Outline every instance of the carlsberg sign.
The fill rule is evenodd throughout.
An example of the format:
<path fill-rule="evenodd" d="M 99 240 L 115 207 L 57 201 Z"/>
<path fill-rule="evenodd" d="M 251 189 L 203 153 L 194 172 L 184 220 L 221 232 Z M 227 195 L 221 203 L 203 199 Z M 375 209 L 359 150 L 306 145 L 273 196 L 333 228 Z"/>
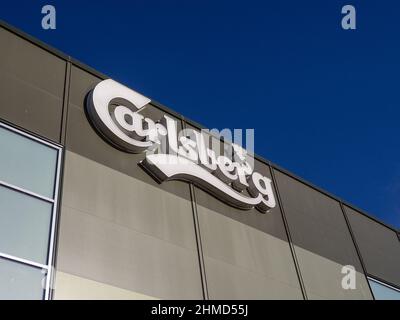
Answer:
<path fill-rule="evenodd" d="M 210 146 L 210 135 L 204 132 L 192 129 L 178 130 L 179 125 L 177 121 L 165 114 L 161 119 L 153 119 L 143 116 L 140 112 L 151 100 L 128 88 L 110 79 L 101 82 L 88 94 L 86 101 L 86 112 L 90 121 L 101 136 L 116 148 L 129 153 L 145 153 L 145 159 L 138 164 L 156 180 L 160 183 L 170 180 L 181 180 L 191 182 L 219 199 L 232 206 L 244 210 L 248 210 L 255 207 L 263 213 L 276 206 L 271 180 L 253 169 L 251 158 L 247 154 L 245 150 L 236 144 L 232 144 L 232 153 L 218 155 L 214 148 Z"/>

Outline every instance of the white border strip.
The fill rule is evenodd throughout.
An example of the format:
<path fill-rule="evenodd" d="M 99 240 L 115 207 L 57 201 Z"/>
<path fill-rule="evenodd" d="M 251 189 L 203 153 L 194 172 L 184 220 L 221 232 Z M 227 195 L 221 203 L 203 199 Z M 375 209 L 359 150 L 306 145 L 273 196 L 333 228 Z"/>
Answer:
<path fill-rule="evenodd" d="M 55 201 L 52 199 L 27 190 L 23 188 L 18 187 L 12 184 L 10 184 L 1 180 L 0 181 L 0 185 L 9 189 L 15 190 L 38 199 L 43 200 L 50 203 L 54 203 Z"/>
<path fill-rule="evenodd" d="M 48 265 L 44 265 L 33 261 L 21 258 L 19 258 L 15 256 L 3 253 L 0 252 L 0 258 L 3 258 L 12 261 L 17 262 L 34 267 L 48 270 L 49 269 Z"/>

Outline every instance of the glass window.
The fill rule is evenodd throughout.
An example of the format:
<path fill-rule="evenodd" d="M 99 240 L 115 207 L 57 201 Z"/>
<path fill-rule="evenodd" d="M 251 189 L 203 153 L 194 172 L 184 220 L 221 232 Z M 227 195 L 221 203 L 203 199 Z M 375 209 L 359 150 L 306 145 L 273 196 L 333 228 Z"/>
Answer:
<path fill-rule="evenodd" d="M 374 296 L 376 300 L 400 300 L 400 290 L 394 288 L 386 285 L 380 282 L 378 282 L 372 279 L 368 279 Z"/>
<path fill-rule="evenodd" d="M 43 299 L 44 291 L 44 280 L 46 273 L 41 269 L 29 266 L 16 262 L 0 258 L 0 300 L 10 300 L 14 299 L 25 300 L 32 300 Z"/>
<path fill-rule="evenodd" d="M 52 203 L 47 202 L 8 188 L 0 186 L 0 252 L 43 264 L 47 264 L 47 258 L 50 229 L 52 213 Z"/>
<path fill-rule="evenodd" d="M 57 150 L 46 145 L 37 142 L 26 137 L 15 133 L 5 128 L 0 127 L 0 148 L 1 152 L 0 163 L 0 181 L 8 183 L 49 198 L 53 198 L 54 192 L 54 185 L 56 173 L 57 159 Z"/>
<path fill-rule="evenodd" d="M 56 191 L 60 155 L 62 151 L 60 147 L 46 142 L 22 132 L 0 122 L 0 299 L 48 299 L 50 295 L 53 243 L 57 203 Z"/>

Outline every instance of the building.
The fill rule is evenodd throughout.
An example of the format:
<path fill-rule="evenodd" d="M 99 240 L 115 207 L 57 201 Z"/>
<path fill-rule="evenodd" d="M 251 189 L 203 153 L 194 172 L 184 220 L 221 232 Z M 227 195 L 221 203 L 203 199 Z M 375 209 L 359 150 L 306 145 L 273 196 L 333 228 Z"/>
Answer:
<path fill-rule="evenodd" d="M 3 23 L 0 28 L 0 217 L 0 299 L 371 299 L 400 298 L 400 243 L 398 231 L 260 157 L 255 158 L 254 171 L 249 180 L 229 177 L 229 173 L 220 166 L 207 170 L 188 161 L 171 169 L 152 164 L 155 160 L 141 151 L 154 143 L 159 135 L 167 135 L 171 142 L 172 126 L 201 129 L 197 124 L 115 82 L 106 79 L 103 75 Z M 126 118 L 134 117 L 132 106 L 120 108 L 121 100 L 141 109 L 141 124 L 146 123 L 158 133 L 146 140 L 127 138 L 126 131 L 136 124 Z M 136 135 L 143 137 L 146 126 L 135 127 Z M 211 175 L 209 170 L 217 170 L 218 174 Z"/>

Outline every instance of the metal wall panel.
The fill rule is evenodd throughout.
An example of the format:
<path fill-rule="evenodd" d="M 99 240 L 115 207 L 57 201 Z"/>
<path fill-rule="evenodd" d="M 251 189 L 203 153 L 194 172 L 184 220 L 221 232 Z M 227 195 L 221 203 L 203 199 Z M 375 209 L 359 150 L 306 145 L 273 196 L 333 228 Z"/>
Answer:
<path fill-rule="evenodd" d="M 390 283 L 400 288 L 400 241 L 396 234 L 396 232 L 364 215 L 348 207 L 344 207 L 347 215 L 364 263 L 367 272 L 372 276 Z"/>
<path fill-rule="evenodd" d="M 66 63 L 67 62 L 10 32 L 0 27 L 0 41 L 1 45 L 0 56 L 0 118 L 10 122 L 56 142 L 60 142 L 60 138 Z"/>
<path fill-rule="evenodd" d="M 313 299 L 371 299 L 372 297 L 354 244 L 339 202 L 294 179 L 279 171 L 274 170 L 277 182 L 277 187 L 281 196 L 283 206 L 301 272 L 308 298 Z M 356 290 L 346 290 L 342 288 L 342 280 L 344 276 L 341 272 L 344 265 L 354 266 L 356 270 Z"/>
<path fill-rule="evenodd" d="M 153 300 L 154 298 L 149 296 L 123 289 L 110 285 L 62 272 L 57 272 L 57 286 L 55 289 L 55 294 L 54 299 L 57 300 L 127 300 Z"/>
<path fill-rule="evenodd" d="M 67 150 L 65 164 L 58 258 L 58 269 L 62 272 L 103 283 L 155 298 L 186 299 L 202 298 L 202 290 L 189 184 L 182 182 L 170 182 L 159 185 L 137 165 L 144 158 L 144 154 L 130 154 L 119 151 L 100 138 L 88 122 L 84 110 L 85 95 L 101 80 L 91 74 L 73 66 L 71 72 L 70 101 L 67 120 L 66 145 Z M 142 114 L 161 118 L 164 113 L 149 104 Z"/>
<path fill-rule="evenodd" d="M 280 210 L 278 205 L 265 214 L 260 213 L 255 209 L 244 211 L 230 207 L 219 200 L 199 189 L 196 190 L 197 209 L 204 257 L 205 271 L 207 279 L 208 292 L 211 299 L 303 299 L 293 259 L 288 242 Z M 256 161 L 256 170 L 266 176 L 271 177 L 269 167 Z"/>
<path fill-rule="evenodd" d="M 184 237 L 184 229 L 179 230 L 180 235 L 175 237 L 170 241 L 154 235 L 155 231 L 151 234 L 141 230 L 141 226 L 123 225 L 118 219 L 114 219 L 113 215 L 118 212 L 118 208 L 109 213 L 109 217 L 98 217 L 95 212 L 85 212 L 65 204 L 62 208 L 57 270 L 76 276 L 155 298 L 170 299 L 201 299 L 202 295 L 197 253 L 195 249 L 176 244 L 179 239 Z M 128 214 L 133 216 L 142 213 L 134 208 Z M 56 277 L 56 288 L 64 290 Z M 162 232 L 169 235 L 170 229 Z M 161 218 L 157 225 L 163 224 Z M 76 293 L 79 297 L 79 286 Z"/>

